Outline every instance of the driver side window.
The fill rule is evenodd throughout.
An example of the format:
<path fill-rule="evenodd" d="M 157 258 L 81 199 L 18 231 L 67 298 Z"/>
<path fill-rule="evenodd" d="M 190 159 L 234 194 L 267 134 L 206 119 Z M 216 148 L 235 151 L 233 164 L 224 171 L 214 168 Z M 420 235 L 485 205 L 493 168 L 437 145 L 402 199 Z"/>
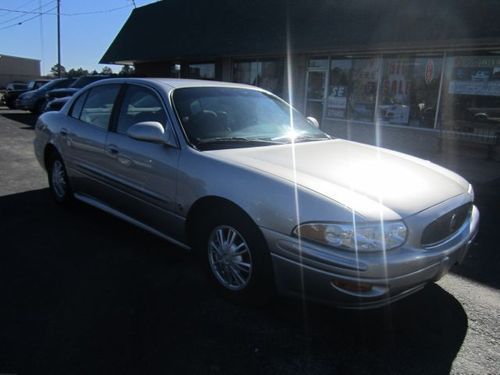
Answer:
<path fill-rule="evenodd" d="M 129 127 L 138 122 L 151 121 L 159 122 L 163 127 L 167 123 L 167 118 L 161 102 L 158 96 L 152 91 L 150 89 L 138 86 L 129 86 L 126 91 L 122 104 L 118 121 L 116 132 L 125 135 Z"/>

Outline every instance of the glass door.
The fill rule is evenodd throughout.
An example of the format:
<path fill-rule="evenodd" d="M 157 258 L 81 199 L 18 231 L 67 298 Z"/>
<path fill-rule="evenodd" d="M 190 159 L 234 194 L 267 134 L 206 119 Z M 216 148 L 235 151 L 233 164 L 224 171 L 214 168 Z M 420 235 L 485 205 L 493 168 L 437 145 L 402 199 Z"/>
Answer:
<path fill-rule="evenodd" d="M 307 84 L 305 114 L 307 116 L 311 116 L 317 119 L 321 123 L 323 116 L 324 102 L 326 86 L 326 81 L 327 71 L 317 70 L 309 70 L 307 73 Z"/>

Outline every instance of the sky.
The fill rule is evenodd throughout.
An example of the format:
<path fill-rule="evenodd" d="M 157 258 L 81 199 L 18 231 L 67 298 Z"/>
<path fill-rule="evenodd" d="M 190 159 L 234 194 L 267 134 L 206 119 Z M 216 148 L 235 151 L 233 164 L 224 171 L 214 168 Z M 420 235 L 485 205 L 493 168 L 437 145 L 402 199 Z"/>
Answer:
<path fill-rule="evenodd" d="M 105 65 L 97 64 L 128 18 L 135 6 L 139 7 L 157 1 L 155 0 L 60 0 L 61 24 L 61 63 L 67 70 L 81 67 L 90 71 L 94 70 L 101 71 Z M 0 54 L 37 59 L 41 60 L 41 73 L 46 75 L 57 62 L 57 21 L 56 12 L 57 0 L 0 0 Z M 116 73 L 122 68 L 118 65 L 108 65 Z M 93 12 L 93 14 L 75 14 Z"/>

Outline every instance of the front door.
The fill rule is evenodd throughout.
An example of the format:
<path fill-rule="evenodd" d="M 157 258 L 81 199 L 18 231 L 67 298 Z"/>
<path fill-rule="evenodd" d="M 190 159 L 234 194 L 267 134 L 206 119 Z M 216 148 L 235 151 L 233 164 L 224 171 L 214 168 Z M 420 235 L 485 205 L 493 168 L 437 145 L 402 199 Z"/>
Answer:
<path fill-rule="evenodd" d="M 126 134 L 129 127 L 138 122 L 151 121 L 160 122 L 164 127 L 168 120 L 161 98 L 150 88 L 137 85 L 127 85 L 115 127 L 108 134 L 105 147 L 106 159 L 104 166 L 113 178 L 113 185 L 116 191 L 109 199 L 110 203 L 118 210 L 139 221 L 174 238 L 180 238 L 182 234 L 182 225 L 183 219 L 175 213 L 176 184 L 179 152 L 179 148 L 168 146 L 164 144 L 135 140 Z"/>

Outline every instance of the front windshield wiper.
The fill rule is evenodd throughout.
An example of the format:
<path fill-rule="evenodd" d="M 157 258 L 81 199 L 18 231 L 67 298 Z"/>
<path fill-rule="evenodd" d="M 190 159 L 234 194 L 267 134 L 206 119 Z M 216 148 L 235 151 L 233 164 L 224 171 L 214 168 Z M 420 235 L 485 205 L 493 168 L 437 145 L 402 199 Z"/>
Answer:
<path fill-rule="evenodd" d="M 195 143 L 197 146 L 202 145 L 218 143 L 248 143 L 281 144 L 281 142 L 277 142 L 273 140 L 267 139 L 257 138 L 235 137 L 214 137 L 212 138 L 198 139 Z"/>
<path fill-rule="evenodd" d="M 325 134 L 324 136 L 319 136 L 301 135 L 294 137 L 286 135 L 273 138 L 271 138 L 272 141 L 287 140 L 290 142 L 300 142 L 317 141 L 328 140 L 332 139 L 331 137 Z"/>

